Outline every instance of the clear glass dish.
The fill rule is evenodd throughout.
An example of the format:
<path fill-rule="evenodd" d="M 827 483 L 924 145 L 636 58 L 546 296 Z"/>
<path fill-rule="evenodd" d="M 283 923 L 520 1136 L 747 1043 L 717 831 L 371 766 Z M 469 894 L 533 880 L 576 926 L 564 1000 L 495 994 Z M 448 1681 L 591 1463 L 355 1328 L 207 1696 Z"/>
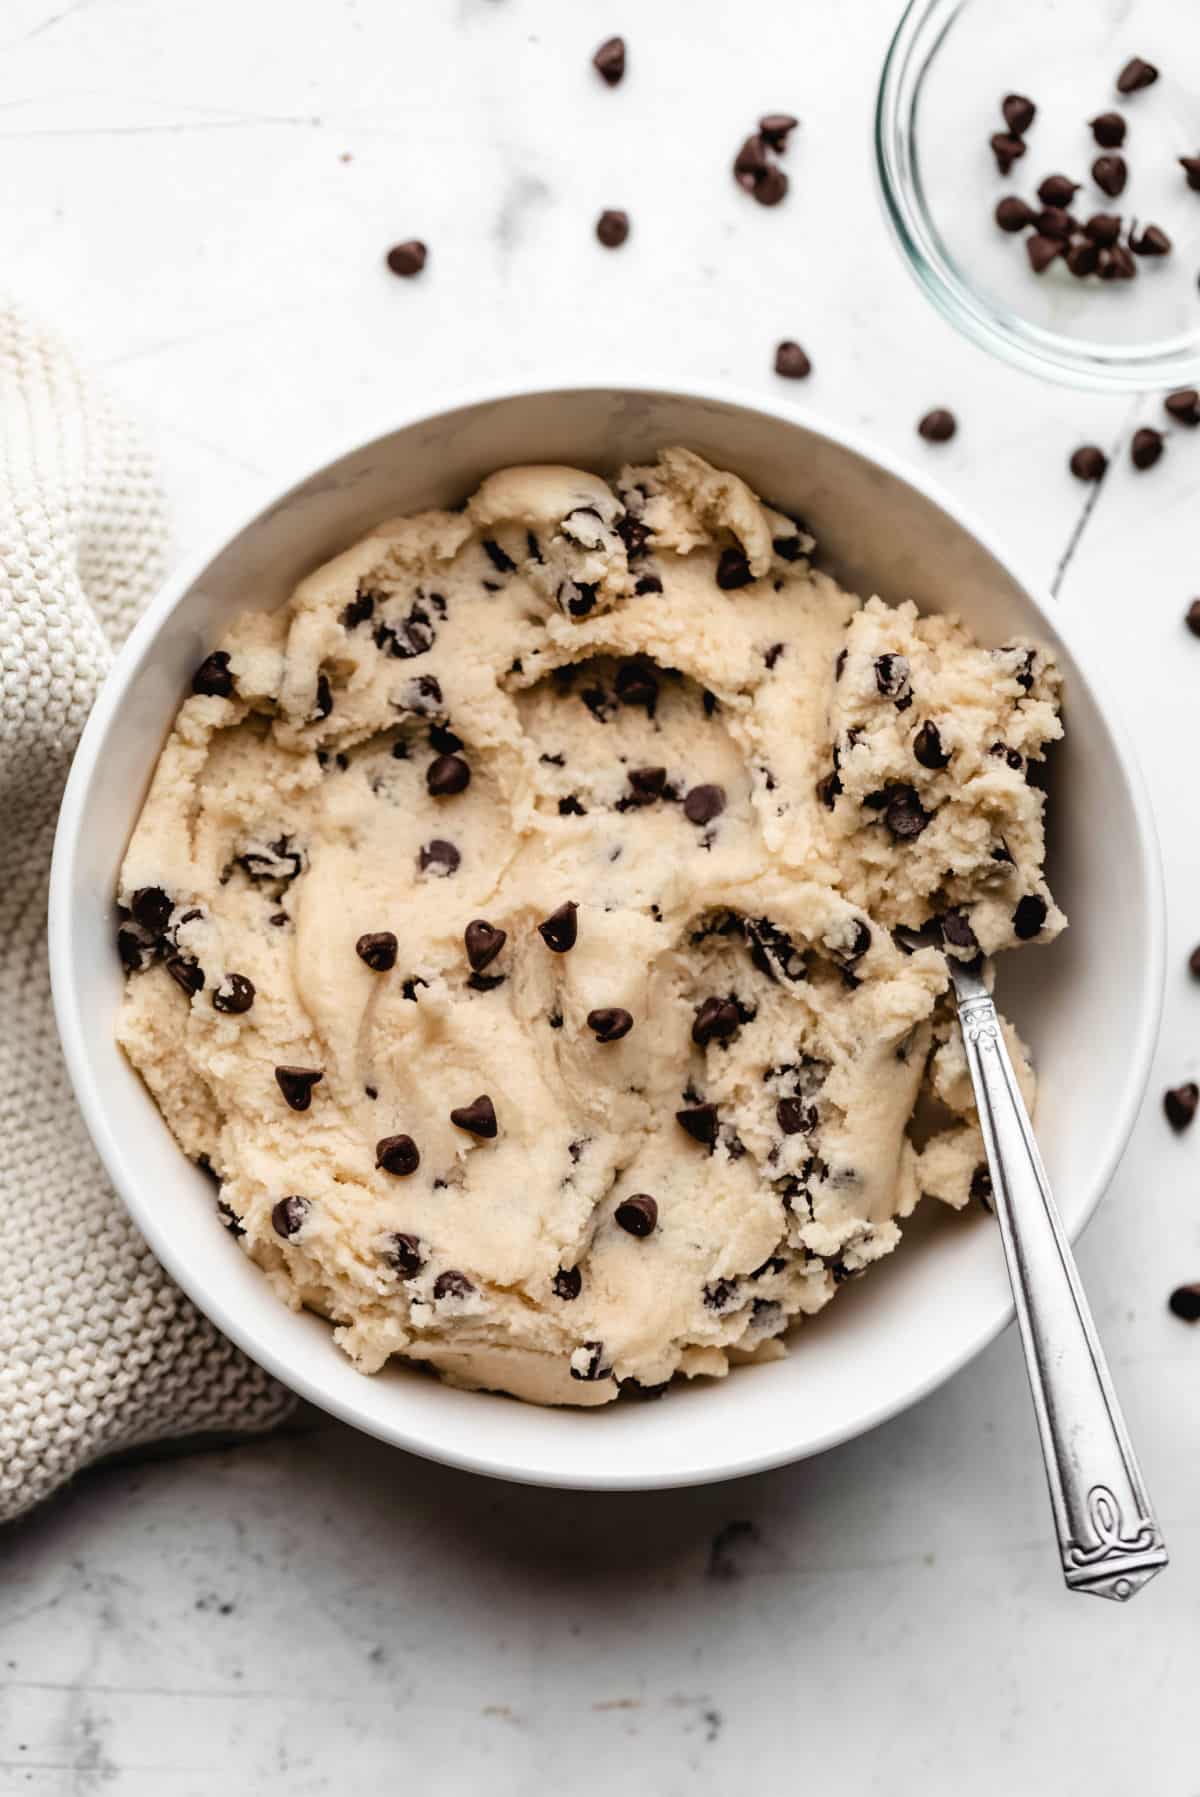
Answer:
<path fill-rule="evenodd" d="M 882 72 L 876 111 L 875 147 L 885 208 L 906 262 L 931 301 L 967 336 L 1029 373 L 1092 389 L 1135 391 L 1200 384 L 1200 192 L 1190 190 L 1178 157 L 1200 155 L 1200 17 L 1187 0 L 911 0 L 893 38 Z M 1096 213 L 1121 213 L 1126 234 L 1132 220 L 1160 225 L 1173 242 L 1169 256 L 1136 256 L 1137 278 L 1109 282 L 1074 277 L 1060 256 L 1041 276 L 1032 272 L 1022 234 L 999 229 L 993 214 L 999 198 L 1014 193 L 1038 209 L 1037 186 L 1053 172 L 1082 184 L 1069 210 L 1081 221 Z M 1113 198 L 1096 186 L 1090 168 L 1104 150 L 1095 142 L 1089 120 L 1114 110 L 1126 120 L 1127 187 Z M 1025 136 L 1027 151 L 1002 177 L 988 139 L 1006 129 L 1000 102 L 1009 92 L 1030 97 L 1039 109 Z M 1123 96 L 1116 89 L 1117 74 L 1134 55 L 1158 67 L 1155 84 Z"/>

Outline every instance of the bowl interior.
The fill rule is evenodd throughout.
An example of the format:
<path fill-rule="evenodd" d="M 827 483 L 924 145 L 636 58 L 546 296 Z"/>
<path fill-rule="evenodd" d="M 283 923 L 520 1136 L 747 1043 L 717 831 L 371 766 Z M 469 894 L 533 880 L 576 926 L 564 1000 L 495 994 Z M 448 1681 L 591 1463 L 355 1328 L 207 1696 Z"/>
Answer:
<path fill-rule="evenodd" d="M 114 1182 L 164 1265 L 223 1330 L 308 1398 L 380 1437 L 460 1465 L 544 1483 L 635 1487 L 723 1477 L 808 1454 L 869 1427 L 936 1385 L 995 1334 L 1011 1310 L 998 1236 L 988 1218 L 919 1213 L 901 1250 L 795 1336 L 788 1360 L 675 1391 L 661 1404 L 622 1404 L 591 1412 L 545 1411 L 502 1397 L 458 1392 L 401 1367 L 368 1380 L 353 1371 L 318 1318 L 287 1312 L 217 1222 L 210 1183 L 185 1160 L 112 1037 L 122 978 L 112 944 L 115 876 L 150 774 L 192 669 L 237 611 L 280 605 L 301 576 L 390 514 L 462 500 L 485 473 L 519 460 L 567 461 L 606 470 L 677 441 L 746 477 L 763 495 L 810 521 L 826 563 L 852 590 L 959 612 L 986 644 L 1031 630 L 1054 643 L 1066 674 L 1068 736 L 1051 760 L 1051 877 L 1073 926 L 1057 944 L 1001 962 L 999 996 L 1033 1048 L 1041 1075 L 1038 1136 L 1069 1229 L 1079 1229 L 1111 1176 L 1141 1096 L 1156 1028 L 1162 954 L 1156 855 L 1136 777 L 1074 655 L 1012 573 L 940 504 L 876 461 L 825 432 L 730 400 L 634 390 L 579 388 L 490 399 L 406 426 L 331 463 L 260 514 L 209 562 L 164 591 L 127 645 L 89 723 L 63 806 L 51 893 L 51 952 L 60 1030 L 85 1117 Z"/>

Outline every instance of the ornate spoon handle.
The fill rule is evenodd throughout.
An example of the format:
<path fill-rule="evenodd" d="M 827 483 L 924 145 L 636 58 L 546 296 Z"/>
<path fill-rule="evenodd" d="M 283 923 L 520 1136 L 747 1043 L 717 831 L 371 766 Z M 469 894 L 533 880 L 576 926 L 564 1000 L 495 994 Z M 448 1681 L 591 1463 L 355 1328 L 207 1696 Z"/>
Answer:
<path fill-rule="evenodd" d="M 1167 1564 L 1168 1555 L 1153 1513 L 999 1025 L 995 1006 L 976 970 L 950 961 L 961 1025 L 992 1180 L 995 1208 L 1007 1261 L 1044 1457 L 1067 1587 L 1120 1601 L 1127 1600 Z"/>

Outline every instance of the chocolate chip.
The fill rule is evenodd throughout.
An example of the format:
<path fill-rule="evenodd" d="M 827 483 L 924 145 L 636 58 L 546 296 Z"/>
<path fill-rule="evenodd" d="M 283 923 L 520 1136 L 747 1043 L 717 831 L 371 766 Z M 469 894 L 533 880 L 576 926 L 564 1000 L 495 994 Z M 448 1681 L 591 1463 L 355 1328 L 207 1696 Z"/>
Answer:
<path fill-rule="evenodd" d="M 1184 170 L 1188 187 L 1192 190 L 1200 192 L 1200 156 L 1185 156 L 1177 159 Z"/>
<path fill-rule="evenodd" d="M 998 171 L 1002 175 L 1007 175 L 1016 161 L 1025 154 L 1027 147 L 1021 137 L 1008 133 L 997 133 L 992 135 L 989 140 Z"/>
<path fill-rule="evenodd" d="M 779 1100 L 776 1107 L 776 1118 L 780 1129 L 786 1135 L 792 1135 L 811 1132 L 818 1120 L 815 1107 L 805 1105 L 803 1101 L 796 1097 L 786 1097 Z"/>
<path fill-rule="evenodd" d="M 633 1019 L 629 1011 L 619 1008 L 610 1007 L 595 1009 L 589 1012 L 586 1019 L 588 1028 L 592 1031 L 600 1044 L 619 1040 L 629 1033 L 633 1026 Z"/>
<path fill-rule="evenodd" d="M 737 1300 L 739 1287 L 736 1279 L 721 1278 L 703 1287 L 703 1300 L 705 1307 L 719 1312 L 728 1308 Z"/>
<path fill-rule="evenodd" d="M 1194 979 L 1200 980 L 1200 946 L 1196 946 L 1191 953 L 1188 963 L 1190 973 Z"/>
<path fill-rule="evenodd" d="M 1191 1284 L 1178 1287 L 1171 1294 L 1168 1301 L 1169 1310 L 1180 1319 L 1190 1323 L 1200 1320 L 1200 1284 Z"/>
<path fill-rule="evenodd" d="M 1136 263 L 1130 251 L 1123 245 L 1118 244 L 1107 250 L 1102 251 L 1098 271 L 1101 281 L 1132 279 L 1137 275 Z"/>
<path fill-rule="evenodd" d="M 944 408 L 934 408 L 923 416 L 917 426 L 918 434 L 926 441 L 932 443 L 943 443 L 953 438 L 957 429 L 957 422 L 952 412 Z"/>
<path fill-rule="evenodd" d="M 1187 1082 L 1165 1092 L 1163 1100 L 1164 1111 L 1168 1121 L 1175 1131 L 1180 1132 L 1189 1127 L 1195 1116 L 1200 1098 L 1200 1089 L 1195 1082 Z"/>
<path fill-rule="evenodd" d="M 1047 207 L 1038 214 L 1037 225 L 1039 233 L 1043 236 L 1055 239 L 1066 245 L 1077 228 L 1077 222 L 1069 212 L 1059 208 Z"/>
<path fill-rule="evenodd" d="M 395 275 L 406 278 L 414 277 L 424 269 L 427 259 L 427 247 L 422 241 L 413 239 L 405 241 L 394 246 L 388 251 L 386 258 L 387 266 Z"/>
<path fill-rule="evenodd" d="M 1019 940 L 1030 940 L 1040 933 L 1048 915 L 1046 902 L 1040 895 L 1028 894 L 1021 898 L 1016 907 L 1012 919 L 1014 932 Z"/>
<path fill-rule="evenodd" d="M 786 151 L 788 135 L 798 126 L 799 120 L 791 115 L 780 113 L 763 115 L 758 122 L 759 133 L 767 145 L 776 152 Z"/>
<path fill-rule="evenodd" d="M 1150 86 L 1158 80 L 1159 72 L 1156 66 L 1135 55 L 1122 69 L 1117 78 L 1116 85 L 1119 93 L 1128 94 Z"/>
<path fill-rule="evenodd" d="M 430 745 L 438 754 L 453 754 L 462 749 L 464 745 L 462 740 L 456 733 L 443 723 L 435 722 L 429 726 L 428 736 Z"/>
<path fill-rule="evenodd" d="M 485 992 L 493 991 L 504 984 L 507 976 L 503 974 L 492 976 L 482 973 L 471 973 L 466 982 L 468 988 L 474 991 Z"/>
<path fill-rule="evenodd" d="M 915 840 L 924 830 L 931 820 L 931 814 L 926 812 L 914 788 L 905 784 L 897 784 L 888 788 L 884 811 L 886 824 L 895 839 L 903 841 Z"/>
<path fill-rule="evenodd" d="M 1118 149 L 1124 141 L 1126 133 L 1126 120 L 1117 112 L 1105 112 L 1090 121 L 1091 128 L 1095 142 L 1103 149 Z"/>
<path fill-rule="evenodd" d="M 835 806 L 836 798 L 845 790 L 836 769 L 817 782 L 815 790 L 820 803 L 831 812 Z"/>
<path fill-rule="evenodd" d="M 884 697 L 900 703 L 905 697 L 911 697 L 910 664 L 905 656 L 895 653 L 887 653 L 877 658 L 874 665 L 877 690 Z"/>
<path fill-rule="evenodd" d="M 420 1163 L 420 1152 L 410 1135 L 397 1134 L 380 1139 L 376 1145 L 376 1167 L 394 1176 L 407 1177 L 416 1171 Z"/>
<path fill-rule="evenodd" d="M 629 706 L 640 706 L 645 708 L 649 716 L 653 717 L 659 694 L 659 685 L 653 668 L 649 663 L 638 661 L 621 662 L 617 669 L 614 683 L 617 696 L 622 703 Z"/>
<path fill-rule="evenodd" d="M 419 1002 L 417 998 L 417 987 L 425 988 L 429 983 L 419 976 L 413 976 L 402 981 L 402 995 L 406 1002 Z"/>
<path fill-rule="evenodd" d="M 497 1135 L 497 1121 L 492 1099 L 484 1093 L 468 1104 L 451 1110 L 450 1119 L 455 1126 L 478 1137 L 492 1139 Z"/>
<path fill-rule="evenodd" d="M 940 921 L 941 929 L 946 942 L 952 946 L 973 953 L 978 952 L 980 945 L 970 922 L 963 910 L 956 908 L 945 912 Z"/>
<path fill-rule="evenodd" d="M 474 1294 L 476 1287 L 463 1273 L 455 1269 L 449 1269 L 438 1275 L 434 1282 L 433 1291 L 434 1299 L 438 1301 L 450 1298 L 457 1299 L 464 1299 Z"/>
<path fill-rule="evenodd" d="M 1001 229 L 1009 233 L 1015 233 L 1026 228 L 1034 223 L 1037 215 L 1031 207 L 1021 198 L 1009 195 L 1004 197 L 997 203 L 994 214 L 996 222 Z"/>
<path fill-rule="evenodd" d="M 461 860 L 460 853 L 454 845 L 442 839 L 434 839 L 421 847 L 418 858 L 421 871 L 430 873 L 436 877 L 445 877 L 453 874 L 459 867 Z"/>
<path fill-rule="evenodd" d="M 587 1382 L 595 1382 L 611 1376 L 612 1369 L 603 1365 L 604 1345 L 602 1341 L 590 1340 L 579 1344 L 587 1356 L 587 1364 L 581 1371 L 572 1364 L 569 1369 L 571 1378 Z"/>
<path fill-rule="evenodd" d="M 359 624 L 370 620 L 374 612 L 376 601 L 376 595 L 359 587 L 355 596 L 341 611 L 339 620 L 342 626 L 348 631 L 356 628 Z"/>
<path fill-rule="evenodd" d="M 1107 471 L 1108 463 L 1106 455 L 1098 446 L 1086 445 L 1077 449 L 1072 453 L 1069 464 L 1071 473 L 1079 480 L 1087 482 L 1096 482 L 1102 479 Z"/>
<path fill-rule="evenodd" d="M 715 784 L 702 784 L 690 789 L 684 799 L 683 810 L 688 821 L 697 826 L 704 826 L 723 813 L 726 805 L 726 796 L 723 788 Z"/>
<path fill-rule="evenodd" d="M 273 1228 L 278 1235 L 284 1238 L 291 1238 L 298 1234 L 302 1226 L 309 1207 L 309 1201 L 303 1197 L 294 1195 L 279 1200 L 274 1206 L 271 1214 Z"/>
<path fill-rule="evenodd" d="M 219 1199 L 217 1205 L 218 1214 L 223 1227 L 236 1239 L 244 1237 L 246 1232 L 242 1219 L 225 1200 Z M 198 1167 L 204 1161 L 206 1171 L 211 1171 L 206 1162 L 206 1157 L 201 1157 L 197 1162 Z"/>
<path fill-rule="evenodd" d="M 615 1220 L 622 1229 L 637 1238 L 647 1238 L 655 1229 L 658 1219 L 658 1205 L 654 1198 L 646 1194 L 635 1194 L 619 1203 L 615 1211 Z"/>
<path fill-rule="evenodd" d="M 702 707 L 705 716 L 710 718 L 720 710 L 719 703 L 715 694 L 706 689 L 702 694 Z"/>
<path fill-rule="evenodd" d="M 566 1302 L 572 1302 L 579 1297 L 582 1287 L 582 1276 L 579 1267 L 565 1268 L 560 1267 L 555 1273 L 552 1283 L 552 1289 L 555 1296 Z"/>
<path fill-rule="evenodd" d="M 626 47 L 624 37 L 617 35 L 607 39 L 601 44 L 592 57 L 593 66 L 609 87 L 619 84 L 625 74 L 626 66 Z"/>
<path fill-rule="evenodd" d="M 482 919 L 474 919 L 465 927 L 464 940 L 467 957 L 471 968 L 479 973 L 494 961 L 502 949 L 507 939 L 507 932 Z"/>
<path fill-rule="evenodd" d="M 233 678 L 230 672 L 230 654 L 223 651 L 214 651 L 198 666 L 193 675 L 191 684 L 193 694 L 223 698 L 231 697 L 234 690 Z"/>
<path fill-rule="evenodd" d="M 950 759 L 949 752 L 944 749 L 937 725 L 931 721 L 925 721 L 915 735 L 913 741 L 913 754 L 918 763 L 928 769 L 937 771 L 946 767 Z"/>
<path fill-rule="evenodd" d="M 1056 209 L 1067 209 L 1081 186 L 1062 174 L 1052 174 L 1043 179 L 1037 190 L 1038 196 L 1045 207 Z"/>
<path fill-rule="evenodd" d="M 390 1237 L 387 1256 L 393 1268 L 405 1279 L 416 1277 L 426 1264 L 420 1249 L 420 1243 L 418 1237 L 405 1233 L 395 1233 Z"/>
<path fill-rule="evenodd" d="M 657 575 L 647 574 L 639 577 L 636 582 L 634 591 L 636 596 L 648 596 L 654 594 L 661 594 L 664 590 L 662 581 Z"/>
<path fill-rule="evenodd" d="M 189 997 L 202 990 L 205 984 L 205 977 L 203 971 L 195 960 L 182 957 L 173 957 L 166 962 L 166 970 L 175 982 Z"/>
<path fill-rule="evenodd" d="M 1036 106 L 1030 99 L 1022 95 L 1011 93 L 1004 97 L 1001 106 L 1002 113 L 1010 132 L 1019 137 L 1024 135 L 1033 122 L 1036 115 Z"/>
<path fill-rule="evenodd" d="M 751 583 L 754 578 L 744 551 L 737 547 L 727 547 L 721 551 L 715 575 L 717 586 L 726 591 L 739 589 Z"/>
<path fill-rule="evenodd" d="M 1121 223 L 1120 215 L 1098 213 L 1091 216 L 1086 222 L 1083 228 L 1086 236 L 1099 247 L 1108 248 L 1116 243 L 1120 235 Z"/>
<path fill-rule="evenodd" d="M 775 371 L 778 375 L 791 379 L 804 379 L 810 374 L 812 365 L 810 359 L 801 346 L 793 340 L 783 340 L 777 346 L 774 364 Z"/>
<path fill-rule="evenodd" d="M 139 930 L 128 928 L 120 928 L 117 935 L 118 954 L 124 968 L 130 972 L 140 972 L 145 969 L 147 955 L 152 954 L 154 945 L 146 941 Z"/>
<path fill-rule="evenodd" d="M 1124 158 L 1117 154 L 1106 154 L 1099 157 L 1093 162 L 1091 170 L 1093 179 L 1098 187 L 1110 197 L 1116 197 L 1125 189 L 1128 171 Z"/>
<path fill-rule="evenodd" d="M 147 887 L 136 890 L 131 896 L 129 908 L 136 922 L 144 929 L 156 935 L 164 931 L 169 921 L 173 908 L 172 900 L 161 887 Z"/>
<path fill-rule="evenodd" d="M 314 710 L 308 722 L 320 721 L 329 716 L 333 707 L 333 696 L 329 678 L 324 672 L 320 672 L 317 677 Z"/>
<path fill-rule="evenodd" d="M 1131 232 L 1129 239 L 1129 246 L 1135 255 L 1150 257 L 1159 257 L 1167 255 L 1171 251 L 1172 243 L 1167 234 L 1155 224 L 1148 224 L 1136 236 Z"/>
<path fill-rule="evenodd" d="M 754 199 L 761 205 L 772 207 L 780 203 L 787 194 L 789 184 L 787 174 L 776 165 L 770 165 L 750 189 Z"/>
<path fill-rule="evenodd" d="M 426 772 L 426 784 L 431 797 L 440 798 L 461 794 L 470 784 L 471 770 L 467 761 L 457 754 L 448 753 L 437 756 L 429 765 Z"/>
<path fill-rule="evenodd" d="M 1025 240 L 1025 247 L 1030 266 L 1035 274 L 1042 274 L 1064 250 L 1064 245 L 1059 239 L 1045 235 L 1039 231 L 1032 234 Z"/>
<path fill-rule="evenodd" d="M 610 248 L 620 247 L 627 240 L 630 230 L 629 215 L 624 210 L 606 209 L 600 215 L 596 223 L 595 232 L 598 239 L 603 246 Z"/>
<path fill-rule="evenodd" d="M 1024 765 L 1023 758 L 1019 751 L 1001 742 L 992 743 L 988 754 L 998 759 L 1003 759 L 1012 771 L 1020 771 Z"/>
<path fill-rule="evenodd" d="M 324 1075 L 321 1070 L 285 1065 L 275 1067 L 274 1076 L 281 1092 L 289 1107 L 298 1112 L 307 1111 L 310 1107 L 313 1088 L 322 1081 Z"/>
<path fill-rule="evenodd" d="M 661 767 L 647 767 L 629 770 L 628 779 L 635 803 L 639 806 L 647 805 L 664 796 L 666 781 L 666 769 Z"/>
<path fill-rule="evenodd" d="M 567 901 L 536 926 L 547 947 L 556 953 L 566 953 L 575 946 L 577 938 L 577 902 Z"/>
<path fill-rule="evenodd" d="M 392 932 L 383 931 L 365 934 L 359 937 L 355 945 L 356 954 L 374 972 L 387 972 L 395 965 L 398 949 L 398 939 Z"/>
<path fill-rule="evenodd" d="M 1200 637 L 1200 597 L 1192 600 L 1185 615 L 1186 626 L 1193 635 Z"/>
<path fill-rule="evenodd" d="M 1152 427 L 1144 426 L 1136 430 L 1131 441 L 1131 461 L 1136 469 L 1145 470 L 1156 464 L 1162 455 L 1164 447 L 1164 439 L 1161 433 Z"/>
<path fill-rule="evenodd" d="M 713 1040 L 727 1040 L 736 1032 L 741 1022 L 737 1006 L 731 999 L 712 996 L 703 1001 L 697 1009 L 691 1033 L 693 1042 L 703 1047 Z"/>
<path fill-rule="evenodd" d="M 1194 388 L 1184 388 L 1171 393 L 1164 399 L 1164 406 L 1167 412 L 1176 422 L 1193 428 L 1200 424 L 1200 393 Z"/>
<path fill-rule="evenodd" d="M 700 1144 L 712 1149 L 715 1145 L 717 1137 L 718 1119 L 716 1105 L 709 1103 L 702 1103 L 678 1110 L 675 1114 L 676 1120 L 689 1136 Z"/>
<path fill-rule="evenodd" d="M 969 1187 L 969 1198 L 981 1203 L 988 1211 L 992 1210 L 993 1185 L 989 1168 L 986 1163 L 980 1163 L 973 1170 Z"/>
<path fill-rule="evenodd" d="M 227 973 L 212 994 L 212 1004 L 214 1009 L 221 1013 L 234 1015 L 246 1013 L 253 1005 L 256 993 L 255 985 L 248 977 L 237 973 Z"/>
<path fill-rule="evenodd" d="M 733 171 L 738 183 L 746 192 L 752 192 L 771 166 L 767 153 L 767 145 L 762 135 L 757 133 L 748 137 L 741 146 L 734 160 Z"/>

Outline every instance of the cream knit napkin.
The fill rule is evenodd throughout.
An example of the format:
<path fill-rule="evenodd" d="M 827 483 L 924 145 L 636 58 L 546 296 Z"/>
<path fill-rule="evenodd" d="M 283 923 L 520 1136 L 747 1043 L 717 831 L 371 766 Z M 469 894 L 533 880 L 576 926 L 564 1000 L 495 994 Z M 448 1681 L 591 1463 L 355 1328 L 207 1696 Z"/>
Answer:
<path fill-rule="evenodd" d="M 294 1400 L 214 1329 L 167 1278 L 111 1191 L 76 1111 L 52 1018 L 46 943 L 46 894 L 56 813 L 75 745 L 113 652 L 161 576 L 165 536 L 163 509 L 149 458 L 137 438 L 58 342 L 0 299 L 0 1521 L 16 1516 L 99 1456 L 160 1439 L 209 1431 L 260 1431 L 284 1417 Z"/>

